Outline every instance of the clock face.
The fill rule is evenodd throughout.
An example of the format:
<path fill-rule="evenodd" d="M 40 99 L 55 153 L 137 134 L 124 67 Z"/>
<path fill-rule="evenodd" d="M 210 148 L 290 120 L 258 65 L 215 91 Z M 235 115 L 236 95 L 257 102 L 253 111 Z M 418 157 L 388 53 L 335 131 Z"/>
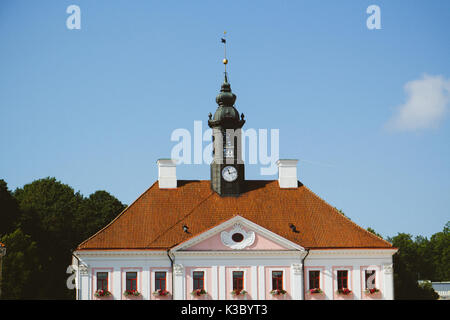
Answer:
<path fill-rule="evenodd" d="M 222 171 L 222 175 L 225 181 L 230 182 L 231 182 L 237 179 L 238 175 L 238 173 L 235 167 L 231 166 L 225 166 Z"/>

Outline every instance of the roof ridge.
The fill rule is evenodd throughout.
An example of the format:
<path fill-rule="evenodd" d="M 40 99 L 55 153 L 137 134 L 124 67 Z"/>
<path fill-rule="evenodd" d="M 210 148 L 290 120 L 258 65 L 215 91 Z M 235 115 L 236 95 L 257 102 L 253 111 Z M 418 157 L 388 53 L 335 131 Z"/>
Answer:
<path fill-rule="evenodd" d="M 343 218 L 347 220 L 358 229 L 362 230 L 371 236 L 376 238 L 384 242 L 390 246 L 393 247 L 391 243 L 384 239 L 360 226 L 353 221 L 351 219 L 339 212 L 337 208 L 331 205 L 306 186 L 303 183 L 303 187 L 304 187 L 312 194 L 317 198 L 327 205 L 331 207 L 333 211 L 334 211 L 340 215 Z"/>
<path fill-rule="evenodd" d="M 97 232 L 82 242 L 77 246 L 77 249 L 80 249 L 82 246 L 83 245 L 90 240 L 95 237 L 102 232 L 112 224 L 120 217 L 130 208 L 142 197 L 156 185 L 157 181 L 156 181 L 148 188 L 135 200 L 117 215 L 114 219 L 105 226 L 102 228 Z"/>

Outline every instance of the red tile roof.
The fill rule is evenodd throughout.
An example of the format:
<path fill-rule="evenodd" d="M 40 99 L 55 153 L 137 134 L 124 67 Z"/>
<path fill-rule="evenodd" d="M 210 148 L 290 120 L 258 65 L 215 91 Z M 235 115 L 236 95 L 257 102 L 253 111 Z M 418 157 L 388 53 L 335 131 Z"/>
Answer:
<path fill-rule="evenodd" d="M 210 189 L 210 181 L 178 181 L 178 189 L 159 189 L 157 181 L 107 226 L 79 245 L 78 250 L 123 249 L 168 249 L 201 233 L 237 215 L 241 216 L 307 249 L 352 248 L 392 248 L 391 244 L 355 224 L 300 183 L 297 189 L 279 189 L 278 181 L 246 180 L 248 191 L 237 197 L 221 197 Z M 183 225 L 189 226 L 189 233 L 183 232 Z M 292 232 L 290 224 L 294 225 L 299 232 Z"/>

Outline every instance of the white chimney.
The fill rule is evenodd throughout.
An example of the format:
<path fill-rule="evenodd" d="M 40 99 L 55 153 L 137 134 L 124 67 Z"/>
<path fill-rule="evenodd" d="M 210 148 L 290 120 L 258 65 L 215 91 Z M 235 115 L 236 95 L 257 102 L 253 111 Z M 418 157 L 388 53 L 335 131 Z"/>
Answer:
<path fill-rule="evenodd" d="M 297 166 L 298 160 L 294 159 L 281 159 L 277 161 L 278 171 L 278 179 L 280 188 L 298 188 L 297 170 Z"/>
<path fill-rule="evenodd" d="M 174 160 L 170 159 L 160 159 L 157 161 L 158 167 L 158 178 L 159 188 L 162 189 L 170 189 L 177 188 L 176 166 L 176 162 Z"/>

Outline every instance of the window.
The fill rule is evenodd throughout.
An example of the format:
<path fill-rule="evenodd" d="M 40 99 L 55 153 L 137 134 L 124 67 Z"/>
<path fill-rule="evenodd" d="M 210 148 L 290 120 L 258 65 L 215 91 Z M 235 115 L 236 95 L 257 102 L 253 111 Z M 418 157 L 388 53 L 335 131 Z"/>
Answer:
<path fill-rule="evenodd" d="M 234 156 L 234 146 L 233 142 L 234 132 L 232 129 L 233 132 L 228 132 L 230 129 L 227 129 L 227 133 L 226 131 L 225 133 L 225 137 L 224 156 L 227 158 L 233 158 Z"/>
<path fill-rule="evenodd" d="M 320 271 L 316 270 L 312 271 L 309 271 L 309 289 L 316 289 L 320 288 Z"/>
<path fill-rule="evenodd" d="M 375 275 L 376 271 L 374 270 L 365 270 L 365 289 L 371 289 L 375 288 Z"/>
<path fill-rule="evenodd" d="M 166 290 L 166 272 L 155 272 L 155 290 Z"/>
<path fill-rule="evenodd" d="M 338 269 L 337 274 L 338 290 L 344 289 L 348 288 L 348 270 L 339 270 Z"/>
<path fill-rule="evenodd" d="M 108 290 L 108 272 L 97 272 L 97 290 Z"/>
<path fill-rule="evenodd" d="M 200 289 L 204 289 L 204 272 L 202 271 L 194 271 L 193 274 L 193 289 L 195 290 Z"/>
<path fill-rule="evenodd" d="M 283 271 L 272 271 L 272 290 L 283 290 Z"/>
<path fill-rule="evenodd" d="M 237 243 L 242 242 L 244 238 L 243 234 L 239 233 L 234 233 L 232 236 L 232 240 Z"/>
<path fill-rule="evenodd" d="M 233 290 L 243 290 L 244 288 L 244 272 L 242 271 L 233 271 Z"/>
<path fill-rule="evenodd" d="M 137 272 L 126 272 L 126 290 L 137 290 Z"/>

